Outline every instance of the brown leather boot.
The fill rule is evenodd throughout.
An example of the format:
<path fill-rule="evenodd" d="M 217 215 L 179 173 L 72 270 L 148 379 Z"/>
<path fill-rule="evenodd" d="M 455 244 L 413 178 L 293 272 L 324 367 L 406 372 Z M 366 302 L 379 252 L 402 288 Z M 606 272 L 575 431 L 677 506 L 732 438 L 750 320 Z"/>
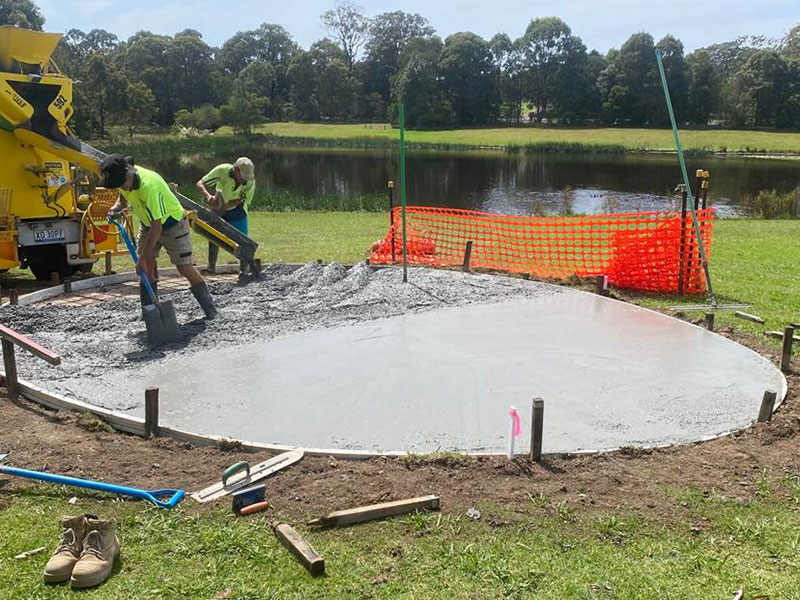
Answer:
<path fill-rule="evenodd" d="M 62 531 L 62 538 L 56 550 L 48 561 L 43 574 L 45 583 L 54 584 L 68 581 L 79 558 L 83 548 L 82 543 L 85 536 L 87 525 L 86 518 L 81 515 L 73 517 L 63 517 L 61 521 Z"/>
<path fill-rule="evenodd" d="M 72 588 L 87 588 L 99 585 L 108 579 L 113 568 L 114 562 L 120 554 L 120 544 L 116 532 L 116 521 L 112 520 L 88 519 L 86 533 L 80 558 L 73 568 L 70 582 Z"/>

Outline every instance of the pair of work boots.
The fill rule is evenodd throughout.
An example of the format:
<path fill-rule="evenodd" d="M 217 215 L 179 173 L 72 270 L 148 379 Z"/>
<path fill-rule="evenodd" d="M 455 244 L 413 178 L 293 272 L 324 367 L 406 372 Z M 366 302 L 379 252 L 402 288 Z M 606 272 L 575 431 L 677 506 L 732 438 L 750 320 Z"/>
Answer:
<path fill-rule="evenodd" d="M 199 304 L 208 320 L 213 320 L 217 314 L 217 310 L 212 299 L 206 283 L 202 283 L 191 285 L 190 290 Z M 140 283 L 140 296 L 142 308 L 153 303 L 152 299 L 143 284 Z M 158 296 L 157 282 L 150 282 L 156 297 Z"/>
<path fill-rule="evenodd" d="M 72 588 L 80 589 L 94 587 L 106 581 L 112 572 L 113 566 L 120 553 L 120 543 L 116 533 L 116 522 L 112 520 L 102 520 L 93 515 L 82 515 L 73 517 L 64 517 L 61 522 L 62 530 L 62 539 L 54 554 L 50 558 L 44 570 L 44 581 L 49 584 L 63 583 L 69 581 Z"/>

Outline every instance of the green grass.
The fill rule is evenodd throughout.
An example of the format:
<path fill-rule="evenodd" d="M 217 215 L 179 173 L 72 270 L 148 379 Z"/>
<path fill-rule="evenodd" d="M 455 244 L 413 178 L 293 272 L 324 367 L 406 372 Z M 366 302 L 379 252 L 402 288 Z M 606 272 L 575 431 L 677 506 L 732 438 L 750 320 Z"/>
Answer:
<path fill-rule="evenodd" d="M 529 144 L 575 144 L 577 148 L 589 146 L 623 147 L 629 151 L 656 150 L 674 150 L 672 132 L 668 129 L 649 129 L 592 127 L 586 128 L 525 127 L 498 127 L 435 131 L 407 131 L 408 143 L 428 144 L 436 146 L 481 146 L 523 148 Z M 682 143 L 686 149 L 697 150 L 748 152 L 783 152 L 800 153 L 800 133 L 786 132 L 723 130 L 688 130 L 680 132 Z M 323 140 L 398 140 L 398 131 L 382 124 L 360 125 L 281 123 L 271 123 L 256 128 L 258 133 L 288 138 L 307 138 Z M 222 127 L 218 133 L 230 133 L 228 128 Z"/>
<path fill-rule="evenodd" d="M 576 506 L 543 500 L 510 509 L 490 504 L 477 505 L 483 516 L 478 522 L 447 506 L 445 514 L 419 514 L 334 530 L 310 532 L 297 523 L 297 528 L 326 559 L 327 576 L 313 580 L 275 540 L 267 523 L 276 515 L 236 518 L 225 508 L 201 514 L 188 503 L 174 511 L 164 511 L 139 503 L 112 501 L 97 495 L 83 498 L 78 508 L 65 504 L 72 491 L 41 485 L 11 496 L 0 510 L 0 586 L 4 598 L 63 598 L 75 596 L 67 586 L 47 587 L 41 581 L 41 571 L 58 538 L 58 518 L 66 512 L 88 510 L 121 520 L 122 563 L 108 582 L 90 595 L 94 598 L 203 599 L 226 598 L 534 598 L 545 600 L 610 598 L 643 600 L 668 598 L 727 599 L 743 586 L 749 597 L 767 593 L 770 598 L 797 598 L 800 591 L 797 571 L 800 566 L 800 512 L 783 483 L 777 479 L 770 484 L 781 488 L 743 501 L 690 488 L 673 491 L 664 502 L 683 507 L 675 519 L 648 517 L 633 511 L 591 512 Z M 24 560 L 13 560 L 15 554 L 45 545 L 49 551 Z"/>
<path fill-rule="evenodd" d="M 734 311 L 719 311 L 715 316 L 716 327 L 732 327 L 737 331 L 763 338 L 763 330 L 781 330 L 787 325 L 800 319 L 800 299 L 797 294 L 800 280 L 800 220 L 740 220 L 718 220 L 714 226 L 714 238 L 710 262 L 713 286 L 720 304 L 747 303 L 753 307 L 743 311 L 756 314 L 766 319 L 765 326 L 732 317 Z M 688 301 L 672 296 L 650 296 L 630 294 L 631 298 L 642 305 L 654 308 L 664 308 Z M 706 300 L 701 296 L 687 302 L 691 304 L 701 304 Z M 693 318 L 702 318 L 703 312 L 686 313 Z"/>

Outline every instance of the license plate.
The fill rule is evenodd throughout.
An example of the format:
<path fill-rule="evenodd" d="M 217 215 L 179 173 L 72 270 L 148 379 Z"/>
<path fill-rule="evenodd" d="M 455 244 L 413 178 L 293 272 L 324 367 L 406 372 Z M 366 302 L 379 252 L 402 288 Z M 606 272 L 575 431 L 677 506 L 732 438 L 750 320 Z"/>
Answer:
<path fill-rule="evenodd" d="M 46 229 L 33 230 L 34 243 L 47 243 L 65 241 L 66 237 L 66 233 L 65 229 L 50 228 Z"/>

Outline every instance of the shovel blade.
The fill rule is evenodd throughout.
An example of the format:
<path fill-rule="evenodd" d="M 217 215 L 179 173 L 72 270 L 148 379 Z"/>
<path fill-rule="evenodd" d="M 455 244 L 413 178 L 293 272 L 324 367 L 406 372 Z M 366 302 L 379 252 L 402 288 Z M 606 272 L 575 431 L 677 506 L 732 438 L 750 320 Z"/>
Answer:
<path fill-rule="evenodd" d="M 155 346 L 179 342 L 183 340 L 182 334 L 177 322 L 174 307 L 171 301 L 163 301 L 158 305 L 151 304 L 143 307 L 143 315 L 150 343 Z"/>

